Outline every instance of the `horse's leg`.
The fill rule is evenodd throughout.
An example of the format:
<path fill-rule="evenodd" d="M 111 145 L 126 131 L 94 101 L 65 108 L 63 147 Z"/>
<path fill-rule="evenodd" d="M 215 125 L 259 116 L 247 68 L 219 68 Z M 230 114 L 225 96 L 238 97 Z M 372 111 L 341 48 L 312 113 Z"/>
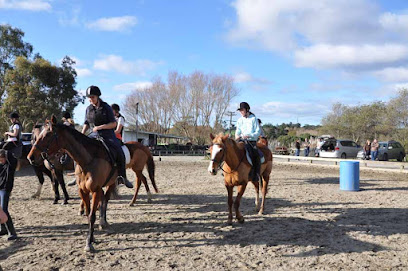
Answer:
<path fill-rule="evenodd" d="M 100 203 L 100 221 L 99 226 L 100 230 L 101 230 L 105 229 L 107 225 L 106 224 L 106 214 L 107 200 L 103 190 L 102 190 L 101 194 Z"/>
<path fill-rule="evenodd" d="M 238 186 L 238 193 L 236 198 L 234 204 L 235 209 L 236 217 L 239 223 L 243 223 L 244 222 L 244 218 L 240 212 L 239 209 L 240 205 L 240 201 L 245 191 L 246 187 L 247 184 L 242 185 Z"/>
<path fill-rule="evenodd" d="M 142 174 L 142 181 L 146 189 L 147 194 L 148 198 L 147 201 L 148 203 L 152 203 L 152 195 L 150 191 L 149 185 L 148 185 L 146 177 Z"/>
<path fill-rule="evenodd" d="M 259 182 L 252 182 L 255 188 L 256 197 L 255 202 L 255 210 L 258 211 L 259 211 L 260 206 L 259 201 Z"/>
<path fill-rule="evenodd" d="M 60 199 L 59 188 L 58 189 L 59 183 L 58 176 L 56 174 L 54 169 L 52 172 L 53 186 L 53 188 L 55 196 L 54 195 L 54 200 L 53 204 L 57 204 L 59 199 Z"/>
<path fill-rule="evenodd" d="M 129 206 L 133 206 L 136 201 L 137 196 L 141 185 L 142 171 L 138 170 L 134 170 L 134 171 L 136 174 L 136 186 L 134 195 L 130 203 L 129 202 Z"/>
<path fill-rule="evenodd" d="M 68 204 L 69 197 L 65 184 L 62 170 L 56 170 L 57 181 L 58 181 L 62 189 L 64 196 L 64 200 L 63 204 Z"/>
<path fill-rule="evenodd" d="M 260 177 L 263 177 L 262 197 L 262 202 L 261 207 L 258 213 L 260 215 L 262 215 L 264 211 L 265 202 L 266 198 L 267 191 L 268 189 L 268 185 L 270 177 L 269 172 L 268 174 L 264 174 L 264 175 Z"/>
<path fill-rule="evenodd" d="M 103 192 L 101 188 L 98 190 L 93 192 L 92 195 L 92 200 L 91 211 L 88 217 L 88 221 L 89 225 L 87 238 L 86 241 L 85 251 L 88 252 L 93 252 L 94 250 L 94 246 L 93 248 L 92 242 L 95 242 L 94 237 L 94 225 L 96 218 L 96 211 L 98 207 L 101 197 L 101 195 Z"/>
<path fill-rule="evenodd" d="M 103 216 L 104 220 L 102 222 L 102 218 L 101 216 L 101 220 L 100 224 L 102 228 L 102 229 L 106 229 L 109 225 L 109 224 L 107 221 L 106 214 L 107 210 L 108 202 L 110 199 L 115 190 L 116 186 L 116 184 L 114 184 L 108 187 L 104 196 L 104 201 Z"/>
<path fill-rule="evenodd" d="M 228 211 L 229 211 L 227 223 L 230 224 L 232 224 L 232 220 L 233 216 L 232 213 L 233 197 L 233 186 L 230 186 L 226 185 L 226 187 L 228 194 Z"/>
<path fill-rule="evenodd" d="M 40 198 L 41 191 L 43 186 L 44 180 L 43 172 L 37 167 L 35 166 L 33 166 L 36 176 L 38 177 L 39 183 L 36 193 L 32 195 L 32 198 Z"/>
<path fill-rule="evenodd" d="M 89 216 L 90 210 L 90 203 L 89 192 L 86 192 L 79 188 L 79 194 L 81 198 L 81 201 L 80 206 L 79 215 L 83 215 L 84 213 L 84 207 L 85 205 L 86 212 L 86 216 Z"/>

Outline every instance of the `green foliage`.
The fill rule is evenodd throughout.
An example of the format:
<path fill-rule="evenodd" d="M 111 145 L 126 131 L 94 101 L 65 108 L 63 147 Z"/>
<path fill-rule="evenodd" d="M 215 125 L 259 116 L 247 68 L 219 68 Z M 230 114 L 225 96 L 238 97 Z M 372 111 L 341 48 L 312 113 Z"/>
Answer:
<path fill-rule="evenodd" d="M 48 61 L 40 57 L 32 61 L 21 56 L 16 58 L 14 69 L 7 70 L 4 79 L 4 85 L 7 91 L 2 109 L 2 121 L 6 120 L 7 116 L 10 112 L 17 111 L 20 115 L 20 120 L 25 130 L 29 130 L 36 122 L 54 114 L 60 118 L 63 111 L 72 112 L 74 108 L 82 99 L 74 89 L 76 82 L 76 73 L 72 65 L 75 63 L 68 57 L 64 58 L 60 67 L 53 65 Z"/>

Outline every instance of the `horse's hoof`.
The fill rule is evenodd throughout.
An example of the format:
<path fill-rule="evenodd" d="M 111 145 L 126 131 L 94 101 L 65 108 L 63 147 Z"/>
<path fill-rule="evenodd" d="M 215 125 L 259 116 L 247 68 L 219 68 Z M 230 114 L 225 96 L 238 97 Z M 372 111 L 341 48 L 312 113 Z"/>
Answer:
<path fill-rule="evenodd" d="M 79 211 L 78 214 L 79 216 L 83 216 L 84 215 L 84 211 Z"/>
<path fill-rule="evenodd" d="M 228 219 L 226 223 L 228 225 L 232 225 L 233 221 L 232 223 L 232 219 Z"/>
<path fill-rule="evenodd" d="M 103 223 L 99 225 L 99 229 L 101 230 L 105 230 L 109 228 L 110 225 L 106 222 L 107 223 Z"/>
<path fill-rule="evenodd" d="M 131 202 L 131 204 L 130 202 L 128 206 L 130 207 L 134 206 L 134 202 Z"/>
<path fill-rule="evenodd" d="M 84 249 L 85 252 L 94 252 L 95 250 L 92 244 L 88 245 L 86 245 Z"/>
<path fill-rule="evenodd" d="M 258 215 L 262 216 L 263 215 L 263 211 L 261 209 L 258 213 Z"/>
<path fill-rule="evenodd" d="M 241 217 L 237 218 L 237 219 L 239 223 L 244 223 L 245 219 L 244 221 L 244 217 Z"/>
<path fill-rule="evenodd" d="M 68 200 L 64 200 L 61 204 L 62 205 L 67 205 L 68 204 Z"/>
<path fill-rule="evenodd" d="M 53 204 L 58 204 L 58 199 L 54 199 Z"/>
<path fill-rule="evenodd" d="M 38 194 L 35 194 L 30 197 L 34 199 L 39 198 L 39 195 Z"/>
<path fill-rule="evenodd" d="M 147 201 L 147 203 L 152 203 L 153 202 L 152 199 L 148 198 Z"/>

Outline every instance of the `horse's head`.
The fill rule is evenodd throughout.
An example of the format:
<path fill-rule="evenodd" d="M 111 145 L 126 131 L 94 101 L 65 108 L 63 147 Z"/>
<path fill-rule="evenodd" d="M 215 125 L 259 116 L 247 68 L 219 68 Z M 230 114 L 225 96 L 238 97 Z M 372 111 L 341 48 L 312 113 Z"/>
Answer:
<path fill-rule="evenodd" d="M 208 170 L 212 175 L 216 175 L 218 170 L 221 166 L 225 158 L 226 147 L 226 141 L 229 137 L 229 135 L 224 135 L 220 134 L 216 136 L 210 133 L 210 137 L 212 141 L 212 144 L 209 149 L 210 153 L 211 160 L 209 165 Z"/>
<path fill-rule="evenodd" d="M 262 145 L 267 147 L 268 145 L 268 139 L 264 136 L 259 136 L 259 138 L 257 142 L 258 143 Z"/>
<path fill-rule="evenodd" d="M 33 136 L 35 136 L 35 142 L 32 147 L 27 157 L 28 161 L 33 165 L 37 165 L 42 164 L 43 160 L 48 159 L 48 156 L 57 153 L 60 148 L 61 150 L 61 140 L 58 140 L 58 135 L 56 131 L 56 127 L 53 127 L 57 124 L 57 120 L 55 116 L 51 116 L 51 121 L 46 121 L 44 127 L 39 134 L 37 130 L 35 134 L 33 129 Z"/>

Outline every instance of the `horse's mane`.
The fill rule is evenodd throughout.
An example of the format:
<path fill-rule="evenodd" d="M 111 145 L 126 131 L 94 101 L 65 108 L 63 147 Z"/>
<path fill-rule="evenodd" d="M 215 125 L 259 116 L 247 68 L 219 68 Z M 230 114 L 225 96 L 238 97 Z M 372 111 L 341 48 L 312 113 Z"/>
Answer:
<path fill-rule="evenodd" d="M 220 133 L 216 136 L 215 137 L 213 141 L 214 144 L 223 144 L 222 139 L 222 137 L 225 135 L 222 133 Z M 228 137 L 227 140 L 230 140 L 233 145 L 240 149 L 243 148 L 244 143 L 238 143 L 230 137 Z"/>
<path fill-rule="evenodd" d="M 89 144 L 101 147 L 102 143 L 99 141 L 93 138 L 89 138 L 89 137 L 85 135 L 73 128 L 63 124 L 59 123 L 58 124 L 54 124 L 55 128 L 62 130 L 67 132 L 74 137 L 74 139 L 84 145 L 88 146 Z"/>

